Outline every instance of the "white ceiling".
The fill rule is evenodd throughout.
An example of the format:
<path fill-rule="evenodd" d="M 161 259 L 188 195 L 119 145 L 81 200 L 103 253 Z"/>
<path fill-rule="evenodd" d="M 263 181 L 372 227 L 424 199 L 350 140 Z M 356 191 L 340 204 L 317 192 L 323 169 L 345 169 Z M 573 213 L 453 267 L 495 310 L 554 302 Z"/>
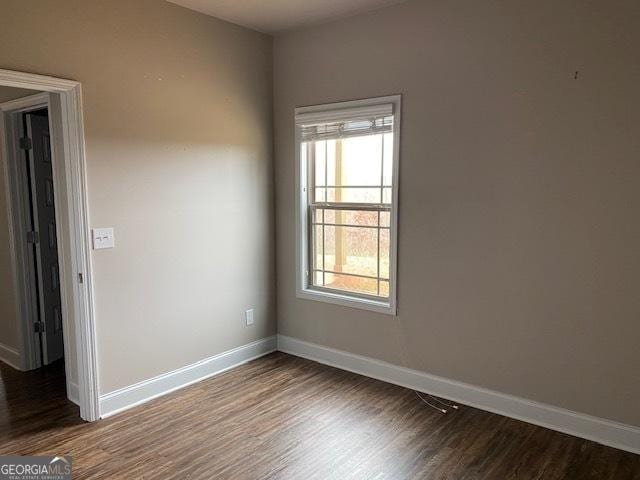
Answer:
<path fill-rule="evenodd" d="M 316 24 L 373 10 L 389 5 L 399 3 L 405 0 L 167 0 L 176 4 L 265 33 L 275 34 L 309 25 Z"/>

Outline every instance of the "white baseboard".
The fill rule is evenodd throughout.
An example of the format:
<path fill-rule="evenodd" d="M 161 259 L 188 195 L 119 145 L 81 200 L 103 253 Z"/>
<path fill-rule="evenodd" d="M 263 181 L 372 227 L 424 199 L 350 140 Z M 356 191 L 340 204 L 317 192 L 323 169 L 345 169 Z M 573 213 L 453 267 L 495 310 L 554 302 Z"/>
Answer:
<path fill-rule="evenodd" d="M 277 336 L 271 336 L 228 351 L 181 368 L 100 396 L 100 417 L 104 418 L 205 379 L 257 358 L 275 351 L 277 344 Z"/>
<path fill-rule="evenodd" d="M 79 385 L 70 381 L 68 382 L 67 383 L 67 398 L 74 403 L 79 406 L 80 406 L 79 394 Z"/>
<path fill-rule="evenodd" d="M 18 370 L 22 370 L 19 366 L 21 362 L 19 352 L 15 349 L 4 344 L 0 343 L 0 360 L 12 367 Z"/>
<path fill-rule="evenodd" d="M 640 428 L 600 418 L 505 394 L 381 361 L 284 336 L 278 334 L 278 350 L 383 381 L 434 395 L 487 411 L 516 419 L 634 453 L 640 454 Z"/>

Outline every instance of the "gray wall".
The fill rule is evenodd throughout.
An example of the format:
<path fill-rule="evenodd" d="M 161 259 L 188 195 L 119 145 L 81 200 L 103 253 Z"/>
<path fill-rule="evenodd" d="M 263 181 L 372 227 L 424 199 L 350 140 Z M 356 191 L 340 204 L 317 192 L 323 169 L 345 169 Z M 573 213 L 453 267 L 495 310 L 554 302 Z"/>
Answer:
<path fill-rule="evenodd" d="M 275 41 L 275 85 L 277 261 L 279 333 L 500 391 L 633 425 L 640 425 L 640 300 L 638 276 L 640 269 L 640 70 L 640 5 L 636 0 L 598 1 L 481 2 L 467 1 L 413 1 L 363 16 L 282 36 Z M 344 307 L 295 299 L 294 149 L 293 107 L 397 93 L 403 93 L 403 124 L 401 150 L 399 248 L 399 314 L 397 318 Z"/>
<path fill-rule="evenodd" d="M 272 38 L 159 0 L 89 2 L 82 0 L 34 1 L 0 0 L 0 67 L 79 80 L 83 85 L 90 219 L 92 227 L 115 226 L 116 249 L 93 252 L 100 389 L 103 394 L 275 333 L 273 256 L 272 73 Z M 243 311 L 255 307 L 255 326 L 244 327 Z"/>

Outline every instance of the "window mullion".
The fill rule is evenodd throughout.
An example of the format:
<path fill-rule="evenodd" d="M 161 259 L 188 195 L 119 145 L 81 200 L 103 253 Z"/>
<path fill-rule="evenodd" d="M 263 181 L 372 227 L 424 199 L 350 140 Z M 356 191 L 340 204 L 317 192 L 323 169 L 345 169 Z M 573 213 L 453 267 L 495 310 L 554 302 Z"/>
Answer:
<path fill-rule="evenodd" d="M 380 297 L 380 260 L 381 262 L 380 253 L 380 238 L 381 232 L 380 228 L 381 218 L 381 213 L 378 209 L 377 216 L 378 225 L 377 236 L 377 257 L 376 261 L 377 275 L 377 293 Z M 383 133 L 381 140 L 381 158 L 380 181 L 380 203 L 382 204 L 384 201 L 384 157 L 385 139 Z"/>
<path fill-rule="evenodd" d="M 383 204 L 384 202 L 384 152 L 385 142 L 384 135 L 382 135 L 381 144 L 381 160 L 380 183 L 380 203 Z"/>
<path fill-rule="evenodd" d="M 322 213 L 322 242 L 321 240 L 322 248 L 322 286 L 324 286 L 326 282 L 325 275 L 326 268 L 325 261 L 326 250 L 325 237 L 325 212 L 323 208 Z"/>
<path fill-rule="evenodd" d="M 368 203 L 326 202 L 313 202 L 309 205 L 314 208 L 324 208 L 334 210 L 347 210 L 370 211 L 384 211 L 389 212 L 392 210 L 391 205 L 383 205 Z"/>
<path fill-rule="evenodd" d="M 381 230 L 380 228 L 381 214 L 378 210 L 377 215 L 378 224 L 377 222 L 378 229 L 377 227 L 377 259 L 376 263 L 377 271 L 376 275 L 377 279 L 377 291 L 378 297 L 380 294 L 380 238 Z"/>

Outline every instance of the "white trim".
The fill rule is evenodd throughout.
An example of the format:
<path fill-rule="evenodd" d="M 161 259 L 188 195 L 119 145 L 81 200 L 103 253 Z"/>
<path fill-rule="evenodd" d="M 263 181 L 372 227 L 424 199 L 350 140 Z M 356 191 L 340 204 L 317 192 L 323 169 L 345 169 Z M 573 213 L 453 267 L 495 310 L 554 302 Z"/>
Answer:
<path fill-rule="evenodd" d="M 361 298 L 347 294 L 343 294 L 326 291 L 316 290 L 309 288 L 304 288 L 297 292 L 297 298 L 334 304 L 354 308 L 362 309 L 379 313 L 395 315 L 395 311 L 391 308 L 390 303 L 382 301 L 378 301 L 366 298 Z"/>
<path fill-rule="evenodd" d="M 67 305 L 68 311 L 74 310 L 80 394 L 81 417 L 88 421 L 98 420 L 100 415 L 99 406 L 97 351 L 97 337 L 95 323 L 93 280 L 93 266 L 90 249 L 91 237 L 89 218 L 84 137 L 81 87 L 79 83 L 74 89 L 60 94 L 62 115 L 69 128 L 65 130 L 63 140 L 67 163 L 65 167 L 67 190 L 67 204 L 69 208 L 69 219 L 68 239 L 73 256 L 72 261 L 65 271 L 65 277 L 71 278 L 74 289 Z M 79 277 L 82 273 L 83 283 L 79 283 Z"/>
<path fill-rule="evenodd" d="M 399 177 L 402 95 L 392 95 L 388 96 L 296 108 L 294 114 L 295 148 L 296 262 L 296 296 L 301 299 L 317 301 L 393 315 L 397 315 L 397 280 L 398 258 Z M 310 119 L 343 117 L 351 112 L 359 112 L 369 109 L 373 111 L 385 109 L 391 104 L 394 116 L 393 181 L 390 233 L 391 237 L 390 248 L 389 285 L 389 301 L 380 301 L 340 292 L 335 293 L 309 288 L 308 277 L 304 272 L 308 269 L 308 221 L 307 216 L 308 194 L 307 181 L 308 175 L 306 162 L 302 162 L 300 149 L 301 139 L 300 119 Z"/>
<path fill-rule="evenodd" d="M 73 382 L 67 381 L 67 398 L 74 403 L 79 406 L 80 405 L 79 394 L 79 388 L 78 384 Z"/>
<path fill-rule="evenodd" d="M 59 78 L 36 74 L 0 69 L 0 85 L 4 86 L 50 92 L 62 92 L 72 90 L 80 84 L 74 81 Z"/>
<path fill-rule="evenodd" d="M 52 162 L 53 168 L 54 194 L 56 209 L 56 225 L 64 225 L 61 206 L 68 206 L 67 202 L 61 204 L 61 199 L 68 197 L 69 187 L 65 177 L 67 167 L 58 164 L 64 164 L 65 150 L 63 142 L 64 120 L 61 109 L 61 99 L 59 95 L 49 93 L 48 112 L 49 119 Z M 70 372 L 71 358 L 69 353 L 71 349 L 70 327 L 71 323 L 67 312 L 72 311 L 69 306 L 71 293 L 65 280 L 71 276 L 69 263 L 64 253 L 58 248 L 58 259 L 60 274 L 60 287 L 63 327 L 63 343 L 65 358 L 65 375 L 68 399 L 79 405 L 79 384 L 73 383 Z M 66 228 L 57 228 L 57 246 L 69 245 L 69 234 Z M 77 373 L 80 377 L 80 367 L 78 363 Z"/>
<path fill-rule="evenodd" d="M 205 379 L 275 351 L 277 344 L 277 336 L 271 336 L 233 349 L 178 369 L 100 396 L 100 409 L 102 419 L 110 416 Z"/>
<path fill-rule="evenodd" d="M 20 354 L 16 349 L 1 343 L 0 344 L 0 360 L 10 366 L 18 370 L 23 370 L 20 366 Z"/>
<path fill-rule="evenodd" d="M 60 270 L 63 301 L 63 317 L 68 322 L 74 321 L 80 407 L 80 416 L 89 422 L 99 419 L 98 377 L 95 324 L 93 300 L 92 266 L 89 246 L 90 242 L 86 180 L 81 85 L 75 81 L 0 69 L 0 85 L 52 92 L 50 104 L 50 115 L 58 117 L 59 122 L 53 122 L 52 147 L 56 185 L 55 200 L 57 205 L 66 207 L 68 220 L 58 225 L 59 247 L 61 251 L 70 252 L 70 259 L 66 263 L 60 255 Z M 19 279 L 13 272 L 16 294 L 20 293 Z M 81 275 L 84 282 L 78 281 Z"/>
<path fill-rule="evenodd" d="M 5 111 L 22 111 L 22 112 L 36 109 L 49 104 L 49 94 L 45 92 L 41 93 L 38 93 L 28 96 L 12 100 L 5 102 L 0 105 L 0 110 Z"/>
<path fill-rule="evenodd" d="M 579 437 L 616 448 L 640 454 L 640 428 L 513 396 L 457 381 L 433 375 L 370 358 L 281 335 L 278 335 L 278 350 L 287 353 L 387 382 L 434 395 L 487 411 Z"/>

